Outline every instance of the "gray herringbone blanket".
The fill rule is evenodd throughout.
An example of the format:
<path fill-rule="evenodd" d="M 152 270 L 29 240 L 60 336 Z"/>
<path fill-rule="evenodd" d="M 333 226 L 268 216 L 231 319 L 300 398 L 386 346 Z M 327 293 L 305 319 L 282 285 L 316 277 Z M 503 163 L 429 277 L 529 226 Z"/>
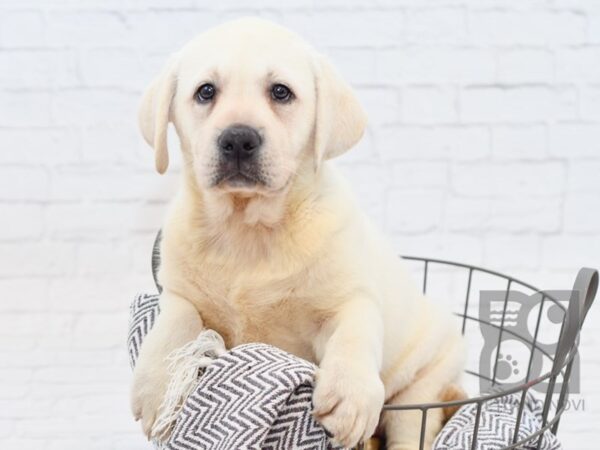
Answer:
<path fill-rule="evenodd" d="M 196 387 L 181 409 L 170 437 L 164 444 L 155 443 L 156 448 L 173 450 L 208 449 L 214 450 L 253 449 L 286 450 L 292 449 L 315 450 L 340 448 L 331 443 L 324 429 L 312 416 L 312 395 L 315 366 L 282 350 L 263 344 L 247 344 L 236 347 L 214 360 L 203 372 Z M 138 295 L 132 305 L 128 343 L 131 366 L 134 366 L 144 337 L 151 328 L 158 313 L 158 295 Z"/>
<path fill-rule="evenodd" d="M 181 409 L 169 439 L 161 444 L 155 442 L 155 448 L 163 450 L 230 450 L 234 449 L 303 450 L 340 449 L 331 443 L 325 431 L 311 416 L 314 365 L 281 350 L 261 343 L 237 346 L 216 359 L 203 372 L 198 384 Z M 515 393 L 483 404 L 476 450 L 499 450 L 511 444 L 515 426 L 519 397 Z M 462 407 L 439 433 L 432 450 L 466 450 L 471 448 L 477 405 L 470 404 Z M 138 295 L 132 303 L 128 344 L 131 365 L 134 366 L 144 337 L 151 328 L 159 312 L 158 295 Z M 540 430 L 541 403 L 529 394 L 520 426 L 519 440 Z M 543 434 L 541 450 L 558 450 L 562 448 L 554 435 L 547 431 Z M 521 449 L 537 448 L 534 441 Z"/>
<path fill-rule="evenodd" d="M 503 396 L 484 402 L 482 407 L 475 450 L 501 450 L 513 444 L 513 438 L 517 423 L 517 418 L 521 393 L 517 393 Z M 450 420 L 439 433 L 433 445 L 433 450 L 446 450 L 471 449 L 477 408 L 477 404 L 467 404 L 462 407 Z M 542 417 L 543 403 L 528 392 L 525 402 L 516 443 L 533 435 L 542 428 Z M 556 437 L 547 429 L 541 436 L 542 441 L 539 450 L 562 450 L 562 446 Z M 519 450 L 537 450 L 538 439 L 533 439 L 518 447 Z"/>

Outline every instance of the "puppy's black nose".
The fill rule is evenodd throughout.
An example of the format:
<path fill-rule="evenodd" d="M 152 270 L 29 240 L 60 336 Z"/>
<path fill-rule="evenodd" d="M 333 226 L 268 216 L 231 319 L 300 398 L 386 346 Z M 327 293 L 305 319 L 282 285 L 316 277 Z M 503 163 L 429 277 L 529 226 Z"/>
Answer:
<path fill-rule="evenodd" d="M 262 139 L 258 132 L 253 128 L 245 125 L 236 124 L 230 126 L 223 131 L 219 137 L 217 143 L 222 155 L 229 160 L 240 160 L 247 159 L 253 156 L 260 147 L 262 143 Z"/>

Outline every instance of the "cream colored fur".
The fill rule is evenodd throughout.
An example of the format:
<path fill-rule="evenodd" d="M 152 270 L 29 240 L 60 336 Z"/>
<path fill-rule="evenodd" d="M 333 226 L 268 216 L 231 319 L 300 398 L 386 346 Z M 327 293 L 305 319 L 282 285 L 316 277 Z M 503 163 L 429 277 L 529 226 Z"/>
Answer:
<path fill-rule="evenodd" d="M 348 185 L 326 161 L 348 150 L 361 138 L 367 119 L 350 89 L 325 59 L 287 30 L 259 19 L 243 19 L 214 28 L 190 42 L 172 58 L 163 73 L 149 88 L 141 104 L 140 125 L 145 138 L 155 151 L 157 171 L 164 172 L 168 167 L 167 124 L 172 121 L 180 138 L 184 164 L 181 188 L 170 209 L 163 227 L 162 262 L 159 277 L 164 289 L 160 299 L 161 314 L 144 343 L 135 372 L 132 394 L 132 410 L 149 436 L 168 382 L 165 360 L 168 354 L 196 337 L 203 328 L 214 329 L 223 336 L 228 347 L 255 340 L 271 344 L 319 364 L 314 397 L 315 415 L 339 442 L 349 447 L 373 434 L 380 420 L 380 410 L 385 400 L 408 403 L 437 401 L 460 374 L 463 362 L 463 342 L 448 314 L 424 298 L 398 257 L 356 205 Z M 219 132 L 232 123 L 244 123 L 260 130 L 264 137 L 261 163 L 268 183 L 263 187 L 236 188 L 210 185 L 217 155 L 215 140 Z M 390 449 L 418 449 L 421 416 L 414 413 L 386 413 L 382 418 Z M 287 105 L 275 105 L 268 96 L 268 85 L 281 81 L 293 89 L 297 99 Z M 215 102 L 209 106 L 194 104 L 193 95 L 196 89 L 209 79 L 219 88 Z M 426 442 L 430 445 L 442 422 L 442 411 L 429 414 Z"/>

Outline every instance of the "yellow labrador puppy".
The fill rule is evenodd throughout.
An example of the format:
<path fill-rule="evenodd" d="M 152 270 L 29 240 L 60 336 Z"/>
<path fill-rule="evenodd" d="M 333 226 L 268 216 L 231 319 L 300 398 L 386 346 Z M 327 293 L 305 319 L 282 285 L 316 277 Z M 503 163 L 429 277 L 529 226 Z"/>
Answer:
<path fill-rule="evenodd" d="M 338 442 L 350 447 L 375 433 L 383 404 L 438 401 L 460 374 L 463 362 L 463 342 L 449 315 L 424 298 L 397 256 L 357 207 L 345 182 L 326 161 L 345 152 L 361 138 L 367 118 L 352 92 L 327 61 L 292 32 L 260 19 L 242 19 L 211 29 L 191 41 L 172 57 L 165 69 L 144 94 L 140 112 L 140 127 L 146 141 L 154 148 L 156 168 L 162 174 L 168 167 L 167 126 L 172 121 L 179 137 L 184 160 L 183 181 L 163 226 L 162 261 L 159 277 L 164 289 L 160 299 L 161 314 L 144 343 L 134 375 L 132 409 L 149 437 L 169 381 L 164 358 L 175 349 L 196 338 L 205 327 L 219 332 L 229 347 L 248 342 L 267 342 L 318 364 L 313 413 Z M 394 412 L 382 416 L 390 449 L 418 449 L 421 414 Z M 427 420 L 426 443 L 430 444 L 441 425 L 442 411 L 431 411 Z"/>

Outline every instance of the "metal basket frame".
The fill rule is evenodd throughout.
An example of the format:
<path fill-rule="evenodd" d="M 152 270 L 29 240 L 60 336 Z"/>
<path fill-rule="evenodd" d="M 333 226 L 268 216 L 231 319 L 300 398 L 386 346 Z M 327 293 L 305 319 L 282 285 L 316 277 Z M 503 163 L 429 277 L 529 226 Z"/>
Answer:
<path fill-rule="evenodd" d="M 577 353 L 580 333 L 585 318 L 594 300 L 598 286 L 598 273 L 595 269 L 587 268 L 580 269 L 575 280 L 567 308 L 562 305 L 560 301 L 549 293 L 542 291 L 528 283 L 502 273 L 473 265 L 439 259 L 411 256 L 402 256 L 404 260 L 423 263 L 422 291 L 426 294 L 430 269 L 432 265 L 466 269 L 468 273 L 463 312 L 454 314 L 462 319 L 462 334 L 465 334 L 467 321 L 472 321 L 499 329 L 497 347 L 492 378 L 466 369 L 465 373 L 479 378 L 484 377 L 495 386 L 502 386 L 496 379 L 502 337 L 504 333 L 509 333 L 529 345 L 530 354 L 526 378 L 522 384 L 493 392 L 462 400 L 416 404 L 393 405 L 387 404 L 383 406 L 383 413 L 397 411 L 417 411 L 421 413 L 420 441 L 419 450 L 424 450 L 428 411 L 437 408 L 459 407 L 470 404 L 476 404 L 476 414 L 470 450 L 476 450 L 478 442 L 478 434 L 482 408 L 485 402 L 517 393 L 521 394 L 511 446 L 505 446 L 501 450 L 515 449 L 540 437 L 535 445 L 537 450 L 541 447 L 543 441 L 541 437 L 548 429 L 556 435 L 561 417 L 566 408 L 569 392 L 569 385 L 574 359 Z M 468 314 L 469 303 L 474 273 L 484 273 L 506 280 L 505 294 L 500 326 L 488 321 Z M 528 339 L 504 327 L 510 292 L 513 286 L 519 286 L 542 294 L 533 340 Z M 548 387 L 543 400 L 542 426 L 538 431 L 517 441 L 527 393 L 534 387 L 548 379 Z M 545 301 L 552 302 L 564 311 L 559 338 L 554 356 L 539 346 L 538 335 Z M 536 351 L 539 351 L 552 361 L 552 370 L 530 380 L 533 358 Z M 160 251 L 161 231 L 159 231 L 154 242 L 152 257 L 152 272 L 157 289 L 162 293 L 162 288 L 157 279 L 157 273 L 160 262 Z M 553 395 L 559 395 L 554 416 L 549 418 Z M 561 390 L 556 389 L 556 381 L 560 375 L 562 380 Z M 358 448 L 363 448 L 363 443 Z"/>
<path fill-rule="evenodd" d="M 548 430 L 557 435 L 560 419 L 565 409 L 569 394 L 569 385 L 574 358 L 577 353 L 580 332 L 586 315 L 593 302 L 598 286 L 598 273 L 595 269 L 585 268 L 580 269 L 575 280 L 567 309 L 562 305 L 560 301 L 549 293 L 541 291 L 530 284 L 499 272 L 472 265 L 439 259 L 411 256 L 403 256 L 403 260 L 423 262 L 423 277 L 422 292 L 427 292 L 429 270 L 432 265 L 463 268 L 468 271 L 468 275 L 463 312 L 454 314 L 462 319 L 462 334 L 465 334 L 466 324 L 468 320 L 488 325 L 499 330 L 497 349 L 492 379 L 470 370 L 464 370 L 468 375 L 485 378 L 494 385 L 500 386 L 496 378 L 503 333 L 511 333 L 521 341 L 529 344 L 530 354 L 525 382 L 517 386 L 462 400 L 405 405 L 384 405 L 383 412 L 404 411 L 420 411 L 422 416 L 419 449 L 423 450 L 427 423 L 427 414 L 430 409 L 462 406 L 470 404 L 476 404 L 476 414 L 470 450 L 477 449 L 479 425 L 482 408 L 485 402 L 520 392 L 521 396 L 511 445 L 505 446 L 502 450 L 515 449 L 536 439 Z M 506 280 L 505 294 L 500 327 L 489 321 L 468 314 L 473 275 L 476 271 Z M 519 286 L 541 293 L 542 297 L 532 341 L 504 327 L 510 291 L 513 286 Z M 527 393 L 534 387 L 548 379 L 548 388 L 543 400 L 542 427 L 536 432 L 520 440 L 518 438 Z M 544 302 L 551 301 L 565 312 L 554 356 L 539 346 L 538 338 Z M 530 380 L 532 363 L 535 351 L 539 351 L 552 361 L 552 370 Z M 559 395 L 553 418 L 548 418 L 552 401 L 552 396 Z M 562 377 L 562 386 L 560 390 L 555 389 L 558 376 Z M 543 441 L 540 437 L 534 447 L 539 450 Z"/>

